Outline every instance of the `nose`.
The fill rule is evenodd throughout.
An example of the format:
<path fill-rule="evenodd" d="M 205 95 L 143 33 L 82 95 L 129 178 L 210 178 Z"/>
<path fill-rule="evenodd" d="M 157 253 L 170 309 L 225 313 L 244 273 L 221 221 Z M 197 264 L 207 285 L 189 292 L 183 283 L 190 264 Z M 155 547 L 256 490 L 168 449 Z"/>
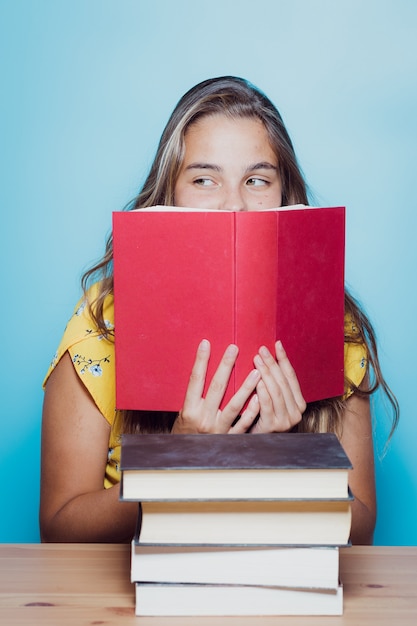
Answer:
<path fill-rule="evenodd" d="M 244 211 L 248 210 L 248 208 L 244 196 L 240 187 L 232 185 L 228 185 L 223 188 L 223 195 L 221 205 L 221 210 L 238 211 Z"/>

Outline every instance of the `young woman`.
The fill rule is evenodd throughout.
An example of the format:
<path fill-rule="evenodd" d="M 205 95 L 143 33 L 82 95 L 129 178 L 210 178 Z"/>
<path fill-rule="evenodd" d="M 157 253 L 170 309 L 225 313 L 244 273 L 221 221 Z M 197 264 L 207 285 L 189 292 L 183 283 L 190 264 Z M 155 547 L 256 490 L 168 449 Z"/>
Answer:
<path fill-rule="evenodd" d="M 306 405 L 296 375 L 285 353 L 285 347 L 278 341 L 273 355 L 262 345 L 254 358 L 254 369 L 226 407 L 218 409 L 237 356 L 238 346 L 228 346 L 204 398 L 203 390 L 210 350 L 210 344 L 202 338 L 189 380 L 184 382 L 184 402 L 178 413 L 150 414 L 115 410 L 113 322 L 112 240 L 110 236 L 102 261 L 83 276 L 84 296 L 67 326 L 60 346 L 46 378 L 42 434 L 42 465 L 40 521 L 42 541 L 129 541 L 134 531 L 137 509 L 135 503 L 119 502 L 119 482 L 120 434 L 124 432 L 209 433 L 306 431 L 311 432 L 336 432 L 353 465 L 350 475 L 350 487 L 354 495 L 351 539 L 355 543 L 372 543 L 376 508 L 370 395 L 381 386 L 393 406 L 393 429 L 398 418 L 398 406 L 381 373 L 373 330 L 364 313 L 348 293 L 345 299 L 345 394 L 341 397 Z M 239 211 L 251 211 L 298 203 L 308 204 L 306 186 L 298 165 L 292 144 L 278 111 L 267 97 L 245 80 L 234 77 L 222 77 L 202 82 L 186 93 L 175 108 L 161 137 L 157 153 L 143 188 L 127 209 L 135 209 L 159 204 Z"/>

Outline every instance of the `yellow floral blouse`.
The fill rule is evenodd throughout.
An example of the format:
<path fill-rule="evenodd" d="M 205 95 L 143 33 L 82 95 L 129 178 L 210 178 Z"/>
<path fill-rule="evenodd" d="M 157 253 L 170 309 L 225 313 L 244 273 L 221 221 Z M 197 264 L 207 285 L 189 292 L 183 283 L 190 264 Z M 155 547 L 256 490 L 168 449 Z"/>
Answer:
<path fill-rule="evenodd" d="M 108 458 L 104 481 L 105 489 L 120 481 L 120 436 L 122 424 L 122 417 L 115 407 L 115 353 L 113 341 L 105 338 L 95 327 L 90 317 L 86 300 L 81 299 L 77 305 L 66 327 L 61 342 L 48 370 L 43 385 L 45 386 L 50 374 L 63 355 L 68 351 L 71 357 L 75 370 L 92 397 L 98 408 L 111 427 L 109 442 Z M 365 345 L 356 343 L 345 343 L 345 374 L 350 381 L 356 385 L 360 384 L 365 376 L 367 362 Z M 114 328 L 114 318 L 113 297 L 109 295 L 105 302 L 104 311 L 104 317 L 106 325 L 110 330 Z M 348 334 L 355 335 L 355 328 L 351 319 L 348 316 L 345 320 L 345 330 Z M 97 285 L 92 285 L 89 295 L 93 300 L 97 291 Z M 348 388 L 345 392 L 345 398 L 352 394 L 352 390 Z"/>

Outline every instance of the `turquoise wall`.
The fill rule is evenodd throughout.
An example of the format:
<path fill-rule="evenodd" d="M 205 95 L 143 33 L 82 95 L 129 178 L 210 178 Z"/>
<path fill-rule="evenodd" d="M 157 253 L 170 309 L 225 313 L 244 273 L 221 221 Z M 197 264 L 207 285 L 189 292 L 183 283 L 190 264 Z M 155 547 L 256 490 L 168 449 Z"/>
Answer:
<path fill-rule="evenodd" d="M 137 190 L 151 160 L 163 125 L 180 95 L 193 84 L 208 77 L 227 73 L 243 75 L 262 88 L 280 108 L 293 138 L 304 171 L 318 203 L 347 205 L 347 282 L 365 304 L 380 337 L 382 367 L 401 404 L 401 423 L 384 457 L 382 453 L 389 425 L 383 404 L 378 400 L 375 411 L 379 508 L 376 544 L 417 544 L 417 422 L 415 411 L 416 291 L 415 287 L 417 214 L 415 186 L 417 155 L 417 3 L 412 0 L 267 0 L 257 4 L 246 0 L 212 0 L 207 4 L 186 0 L 0 0 L 1 126 L 0 132 L 2 239 L 0 264 L 2 289 L 1 411 L 3 439 L 3 476 L 0 542 L 38 542 L 39 458 L 42 379 L 79 292 L 79 278 L 83 270 L 101 254 L 113 210 L 121 208 Z"/>

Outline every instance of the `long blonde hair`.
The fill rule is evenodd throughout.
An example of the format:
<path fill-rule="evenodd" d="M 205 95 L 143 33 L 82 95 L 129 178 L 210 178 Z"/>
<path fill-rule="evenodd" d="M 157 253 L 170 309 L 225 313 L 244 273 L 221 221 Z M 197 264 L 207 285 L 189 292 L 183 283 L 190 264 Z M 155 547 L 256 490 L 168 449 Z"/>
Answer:
<path fill-rule="evenodd" d="M 183 161 L 185 149 L 185 133 L 193 123 L 205 116 L 220 114 L 234 118 L 253 118 L 261 120 L 267 131 L 271 146 L 277 156 L 282 186 L 282 204 L 308 204 L 308 190 L 294 151 L 293 145 L 280 114 L 271 101 L 258 89 L 244 79 L 231 76 L 224 76 L 203 81 L 188 91 L 179 101 L 171 115 L 161 136 L 155 157 L 146 180 L 137 196 L 126 206 L 125 210 L 138 209 L 155 205 L 171 205 L 175 203 L 174 192 L 176 183 Z M 370 373 L 368 387 L 359 389 L 350 381 L 346 380 L 346 386 L 351 388 L 353 392 L 363 395 L 370 395 L 379 387 L 385 392 L 393 410 L 393 431 L 397 423 L 399 415 L 398 403 L 388 386 L 382 374 L 379 362 L 375 334 L 369 320 L 356 300 L 346 291 L 345 298 L 345 310 L 352 318 L 356 332 L 345 337 L 345 341 L 365 344 Z M 85 294 L 92 279 L 99 280 L 99 292 L 95 301 L 89 303 L 91 314 L 98 328 L 108 337 L 109 333 L 103 318 L 104 300 L 113 292 L 113 244 L 111 234 L 106 243 L 105 254 L 100 261 L 83 275 L 82 284 Z M 334 432 L 341 434 L 343 423 L 342 417 L 345 404 L 343 397 L 309 404 L 298 429 L 310 432 Z M 169 431 L 177 414 L 159 414 L 155 415 L 134 411 L 125 411 L 124 416 L 124 427 L 126 431 Z"/>

